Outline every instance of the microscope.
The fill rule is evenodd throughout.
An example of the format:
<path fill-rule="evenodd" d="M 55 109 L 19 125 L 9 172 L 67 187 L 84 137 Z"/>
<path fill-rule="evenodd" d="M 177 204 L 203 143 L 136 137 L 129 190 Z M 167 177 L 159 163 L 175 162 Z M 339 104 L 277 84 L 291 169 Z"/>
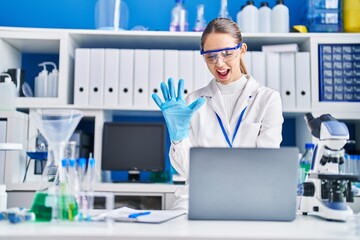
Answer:
<path fill-rule="evenodd" d="M 310 131 L 313 136 L 318 139 L 314 152 L 311 169 L 307 175 L 303 187 L 303 195 L 301 199 L 299 210 L 305 215 L 309 213 L 323 218 L 329 220 L 342 221 L 346 221 L 353 213 L 352 209 L 346 203 L 354 201 L 354 193 L 352 190 L 352 182 L 360 181 L 360 175 L 347 174 L 342 172 L 345 151 L 343 147 L 349 142 L 349 134 L 347 126 L 343 123 L 338 121 L 328 113 L 316 118 L 310 113 L 305 113 L 305 120 Z"/>

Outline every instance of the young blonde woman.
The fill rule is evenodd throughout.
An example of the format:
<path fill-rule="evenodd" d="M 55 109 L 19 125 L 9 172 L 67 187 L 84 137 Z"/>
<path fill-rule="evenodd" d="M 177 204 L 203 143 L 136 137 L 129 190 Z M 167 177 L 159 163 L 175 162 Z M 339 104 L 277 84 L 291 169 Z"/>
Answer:
<path fill-rule="evenodd" d="M 216 18 L 208 24 L 201 37 L 201 53 L 209 70 L 214 77 L 207 86 L 189 94 L 185 101 L 183 97 L 184 81 L 179 79 L 177 95 L 176 94 L 173 78 L 168 80 L 168 85 L 162 82 L 161 86 L 164 102 L 154 93 L 152 97 L 163 113 L 172 143 L 169 154 L 172 165 L 178 173 L 188 178 L 189 164 L 189 148 L 194 147 L 256 147 L 279 148 L 282 140 L 281 134 L 283 121 L 281 100 L 279 92 L 261 85 L 248 73 L 243 59 L 248 47 L 243 41 L 240 30 L 236 23 L 226 18 Z M 177 199 L 173 209 L 188 209 L 187 192 L 186 187 L 176 192 Z"/>

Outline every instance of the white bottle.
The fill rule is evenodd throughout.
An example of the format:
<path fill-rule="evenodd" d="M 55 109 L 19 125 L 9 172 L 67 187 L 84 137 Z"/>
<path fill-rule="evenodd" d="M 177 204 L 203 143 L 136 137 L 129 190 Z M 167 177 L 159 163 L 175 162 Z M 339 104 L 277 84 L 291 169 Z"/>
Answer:
<path fill-rule="evenodd" d="M 7 209 L 7 198 L 6 185 L 0 185 L 0 212 L 2 211 L 6 211 Z"/>
<path fill-rule="evenodd" d="M 53 66 L 53 70 L 49 73 L 48 77 L 47 90 L 47 97 L 57 97 L 58 93 L 58 75 L 59 75 L 56 64 L 52 62 L 46 62 L 43 64 L 48 64 Z"/>
<path fill-rule="evenodd" d="M 39 73 L 37 77 L 35 77 L 35 97 L 47 97 L 47 90 L 48 76 L 48 72 L 46 68 L 46 64 L 45 63 L 41 63 L 37 66 L 42 66 L 43 68 L 43 70 Z"/>
<path fill-rule="evenodd" d="M 242 32 L 250 33 L 254 33 L 258 32 L 258 25 L 259 27 L 258 21 L 259 15 L 258 8 L 254 5 L 254 1 L 250 0 L 252 1 L 247 1 L 247 3 L 243 10 L 242 11 Z"/>
<path fill-rule="evenodd" d="M 271 25 L 272 32 L 281 33 L 285 33 L 289 32 L 289 11 L 288 7 L 284 5 L 284 0 L 277 0 L 275 5 L 272 10 L 272 27 Z"/>
<path fill-rule="evenodd" d="M 183 4 L 183 0 L 176 0 L 176 6 L 172 9 L 171 16 L 170 31 L 188 31 L 187 11 L 184 6 Z"/>
<path fill-rule="evenodd" d="M 6 73 L 0 73 L 0 76 L 5 76 L 4 82 L 0 82 L 0 111 L 3 110 L 9 110 L 11 111 L 16 109 L 16 100 L 17 92 L 15 84 L 12 80 L 10 75 Z"/>
<path fill-rule="evenodd" d="M 58 75 L 59 75 L 56 64 L 52 62 L 44 62 L 39 64 L 39 66 L 43 67 L 43 69 L 38 75 L 35 79 L 35 97 L 57 97 L 58 91 Z M 51 65 L 53 66 L 53 70 L 49 73 L 47 70 L 46 65 Z"/>
<path fill-rule="evenodd" d="M 244 4 L 240 9 L 236 16 L 236 20 L 237 24 L 242 32 L 243 29 L 242 24 L 242 11 L 245 6 Z"/>
<path fill-rule="evenodd" d="M 262 32 L 267 33 L 271 32 L 271 17 L 272 11 L 269 6 L 268 2 L 263 2 L 262 1 L 261 6 L 259 9 L 259 32 Z"/>

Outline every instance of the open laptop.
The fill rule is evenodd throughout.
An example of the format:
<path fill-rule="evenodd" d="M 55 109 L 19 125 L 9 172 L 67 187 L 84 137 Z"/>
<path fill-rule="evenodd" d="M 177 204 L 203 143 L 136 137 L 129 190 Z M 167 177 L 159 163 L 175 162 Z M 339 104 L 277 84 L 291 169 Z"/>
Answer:
<path fill-rule="evenodd" d="M 291 221 L 295 219 L 296 211 L 296 192 L 298 168 L 298 156 L 299 150 L 294 147 L 288 147 L 277 149 L 255 148 L 190 148 L 189 198 L 189 219 L 210 220 L 250 220 L 273 221 Z"/>

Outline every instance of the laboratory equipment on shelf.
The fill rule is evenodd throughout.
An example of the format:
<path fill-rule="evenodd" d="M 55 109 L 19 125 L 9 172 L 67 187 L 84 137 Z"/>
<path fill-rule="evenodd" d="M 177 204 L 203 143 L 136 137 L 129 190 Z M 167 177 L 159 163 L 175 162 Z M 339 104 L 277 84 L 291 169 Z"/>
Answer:
<path fill-rule="evenodd" d="M 35 195 L 31 209 L 31 211 L 35 213 L 37 221 L 49 221 L 54 218 L 55 220 L 64 215 L 61 201 L 65 199 L 64 195 L 69 194 L 64 192 L 67 188 L 66 184 L 68 183 L 66 177 L 67 177 L 63 160 L 64 159 L 65 147 L 76 127 L 83 116 L 83 112 L 76 110 L 71 110 L 53 109 L 41 110 L 42 109 L 30 113 L 30 118 L 35 124 L 48 143 L 48 158 L 42 176 L 41 184 Z M 57 169 L 55 179 L 52 179 L 52 184 L 48 182 L 53 175 L 52 170 Z"/>
<path fill-rule="evenodd" d="M 243 8 L 247 5 L 242 5 L 236 16 L 236 21 L 241 31 L 243 31 L 243 26 L 242 22 L 243 24 L 242 18 L 243 12 Z"/>
<path fill-rule="evenodd" d="M 331 1 L 327 0 L 307 0 L 305 20 L 307 28 L 309 32 L 342 32 L 342 15 L 341 8 L 342 2 L 346 3 L 343 6 L 345 11 L 347 1 L 343 1 L 335 0 Z"/>
<path fill-rule="evenodd" d="M 353 215 L 352 209 L 348 206 L 347 202 L 354 202 L 354 193 L 352 189 L 352 182 L 360 180 L 360 175 L 348 174 L 344 174 L 340 172 L 341 167 L 344 163 L 344 156 L 345 152 L 344 147 L 349 141 L 349 134 L 347 126 L 343 123 L 338 121 L 328 113 L 315 118 L 310 112 L 305 115 L 305 120 L 313 136 L 318 139 L 314 152 L 314 161 L 311 169 L 307 175 L 303 187 L 303 196 L 301 197 L 300 210 L 303 214 L 313 214 L 329 220 L 346 221 Z"/>
<path fill-rule="evenodd" d="M 35 78 L 35 97 L 57 97 L 58 93 L 58 75 L 59 75 L 56 64 L 52 62 L 44 62 L 37 65 L 44 68 L 43 69 Z M 53 70 L 49 73 L 49 72 L 46 67 L 47 65 L 51 65 L 53 66 Z"/>
<path fill-rule="evenodd" d="M 249 33 L 254 33 L 259 32 L 259 12 L 258 8 L 254 5 L 254 1 L 250 0 L 252 1 L 247 1 L 247 2 L 246 6 L 242 9 L 242 27 L 241 31 L 244 32 Z"/>
<path fill-rule="evenodd" d="M 284 0 L 276 0 L 276 5 L 272 8 L 271 21 L 272 21 L 271 28 L 272 32 L 281 33 L 285 33 L 289 32 L 290 28 L 289 26 L 290 24 L 289 8 L 285 5 Z"/>
<path fill-rule="evenodd" d="M 0 82 L 0 111 L 6 110 L 7 111 L 15 110 L 16 108 L 16 100 L 17 92 L 15 83 L 12 80 L 11 76 L 7 73 L 0 73 L 0 77 L 4 75 L 4 82 Z"/>
<path fill-rule="evenodd" d="M 204 4 L 200 4 L 198 5 L 197 6 L 197 18 L 195 23 L 194 30 L 196 32 L 203 32 L 206 27 L 206 21 L 204 17 Z"/>
<path fill-rule="evenodd" d="M 187 14 L 188 14 L 186 9 L 184 5 L 184 0 L 176 0 L 176 5 L 172 8 L 171 13 L 170 31 L 174 32 L 175 31 L 179 31 L 181 32 L 188 31 L 188 25 Z"/>
<path fill-rule="evenodd" d="M 263 2 L 262 2 L 260 7 L 259 10 L 259 28 L 258 26 L 259 32 L 265 32 L 267 33 L 272 32 L 271 27 L 271 21 L 272 23 L 271 17 L 271 13 L 272 11 L 267 1 Z"/>
<path fill-rule="evenodd" d="M 23 69 L 19 68 L 9 68 L 5 73 L 9 74 L 10 75 L 13 82 L 15 83 L 16 87 L 17 96 L 24 96 L 24 95 L 21 88 L 24 82 L 25 76 L 25 72 Z M 1 80 L 1 76 L 0 78 Z"/>
<path fill-rule="evenodd" d="M 228 1 L 226 0 L 221 0 L 221 5 L 218 17 L 221 18 L 227 18 L 231 19 L 231 17 L 228 11 Z"/>
<path fill-rule="evenodd" d="M 128 28 L 129 14 L 129 10 L 128 6 L 125 1 L 121 0 L 97 0 L 95 6 L 95 28 L 102 30 L 116 30 L 114 31 L 123 30 L 127 30 Z"/>

